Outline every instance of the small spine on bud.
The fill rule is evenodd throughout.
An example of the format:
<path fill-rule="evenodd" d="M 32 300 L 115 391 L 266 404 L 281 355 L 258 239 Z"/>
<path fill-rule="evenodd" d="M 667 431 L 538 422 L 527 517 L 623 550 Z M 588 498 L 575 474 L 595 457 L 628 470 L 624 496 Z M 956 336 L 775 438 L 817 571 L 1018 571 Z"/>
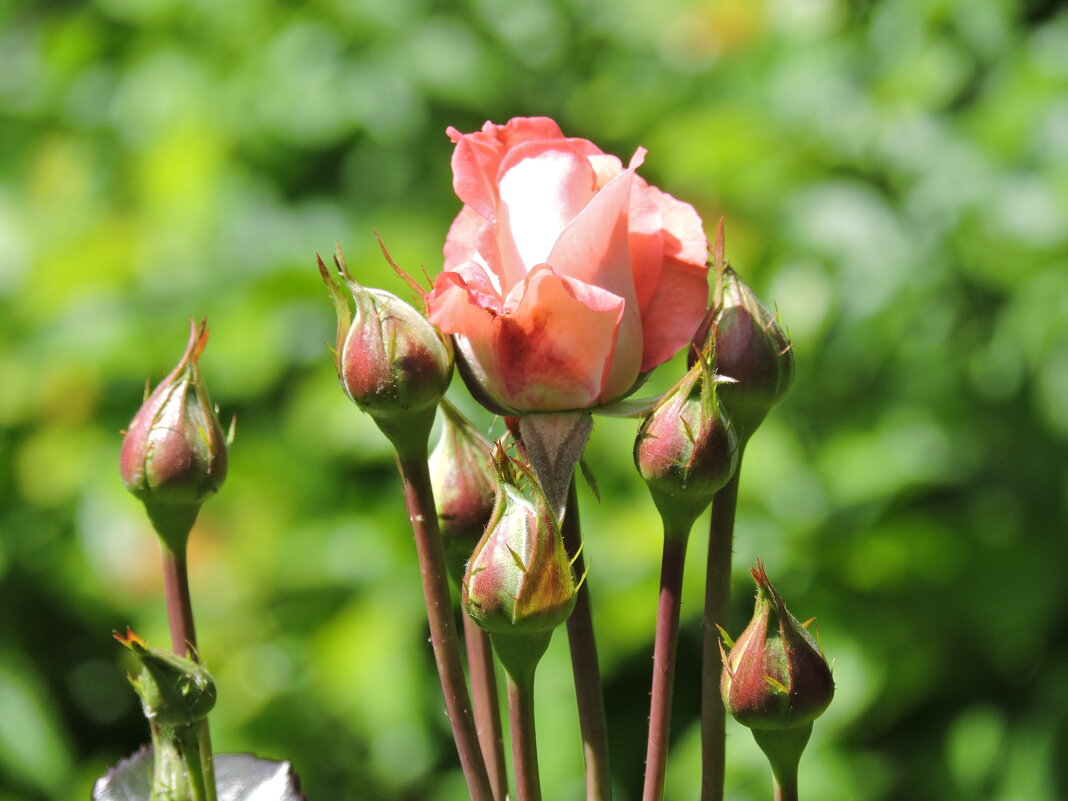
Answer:
<path fill-rule="evenodd" d="M 467 563 L 485 531 L 495 505 L 497 483 L 492 444 L 451 404 L 442 399 L 443 422 L 440 440 L 429 458 L 429 468 L 447 566 L 457 583 L 462 585 Z"/>
<path fill-rule="evenodd" d="M 731 267 L 725 266 L 717 276 L 721 301 L 710 326 L 697 334 L 701 342 L 714 341 L 714 366 L 718 374 L 734 379 L 733 383 L 722 387 L 721 400 L 735 425 L 742 443 L 747 442 L 775 404 L 783 398 L 791 385 L 794 374 L 794 360 L 791 342 L 780 325 L 778 318 L 770 312 Z"/>
<path fill-rule="evenodd" d="M 737 465 L 737 437 L 718 400 L 718 380 L 703 353 L 684 378 L 667 393 L 647 416 L 639 430 L 634 450 L 635 464 L 648 486 L 668 532 L 688 532 L 697 516 L 710 504 L 716 492 L 729 481 Z"/>
<path fill-rule="evenodd" d="M 450 383 L 453 367 L 452 344 L 414 308 L 389 292 L 363 287 L 350 274 L 339 247 L 333 259 L 339 276 L 332 275 L 321 258 L 317 257 L 320 273 L 331 295 L 338 317 L 335 364 L 342 387 L 351 400 L 372 417 L 397 448 L 407 445 L 425 447 L 437 404 Z M 352 299 L 351 304 L 342 289 L 342 283 L 347 287 Z"/>
<path fill-rule="evenodd" d="M 496 502 L 491 519 L 468 564 L 462 587 L 463 607 L 481 628 L 489 632 L 504 666 L 512 677 L 530 677 L 547 646 L 553 631 L 568 618 L 575 604 L 577 587 L 558 524 L 546 497 L 531 475 L 524 475 L 531 498 L 520 487 L 518 468 L 509 457 L 498 450 L 499 468 Z"/>
<path fill-rule="evenodd" d="M 143 501 L 156 529 L 173 550 L 182 546 L 202 503 L 221 487 L 227 472 L 227 438 L 223 432 L 200 371 L 198 360 L 206 344 L 208 333 L 205 321 L 198 326 L 192 321 L 190 335 L 185 353 L 177 366 L 146 399 L 125 433 L 120 455 L 120 470 L 123 482 L 129 491 Z"/>

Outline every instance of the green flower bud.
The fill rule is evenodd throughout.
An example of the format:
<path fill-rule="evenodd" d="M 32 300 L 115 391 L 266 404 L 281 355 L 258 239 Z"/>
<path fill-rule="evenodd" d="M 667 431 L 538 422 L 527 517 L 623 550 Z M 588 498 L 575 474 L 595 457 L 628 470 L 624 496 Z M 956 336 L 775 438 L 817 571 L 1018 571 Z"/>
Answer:
<path fill-rule="evenodd" d="M 318 262 L 321 274 L 332 296 L 338 315 L 336 362 L 340 382 L 347 395 L 363 410 L 379 420 L 407 419 L 422 412 L 432 412 L 450 383 L 453 366 L 453 354 L 450 341 L 444 337 L 414 308 L 389 292 L 362 287 L 350 276 L 340 250 L 334 258 L 341 280 L 331 275 L 320 258 Z M 342 280 L 347 286 L 353 299 L 351 308 L 341 289 Z"/>
<path fill-rule="evenodd" d="M 172 548 L 177 544 L 173 539 L 185 537 L 203 502 L 221 487 L 227 472 L 226 440 L 199 369 L 198 359 L 206 344 L 208 332 L 204 321 L 198 326 L 191 321 L 190 336 L 185 353 L 177 366 L 146 399 L 125 433 L 120 455 L 120 473 L 127 489 L 144 502 L 161 536 L 171 539 Z"/>
<path fill-rule="evenodd" d="M 506 468 L 502 468 L 492 517 L 469 562 L 463 584 L 463 603 L 468 614 L 484 629 L 492 633 L 515 634 L 551 632 L 568 618 L 574 606 L 577 588 L 558 524 L 544 495 L 530 478 L 532 500 L 525 496 L 512 476 L 504 475 Z"/>
<path fill-rule="evenodd" d="M 781 598 L 769 581 L 761 562 L 751 571 L 758 586 L 753 619 L 725 656 L 721 684 L 724 705 L 739 722 L 753 730 L 774 730 L 807 727 L 827 708 L 834 695 L 834 684 L 830 670 L 815 639 L 786 608 Z"/>
<path fill-rule="evenodd" d="M 443 421 L 441 439 L 429 459 L 430 474 L 448 568 L 457 582 L 462 585 L 467 563 L 486 529 L 494 508 L 497 484 L 492 445 L 449 402 L 442 400 Z"/>
<path fill-rule="evenodd" d="M 780 401 L 791 385 L 794 373 L 794 360 L 791 344 L 775 316 L 766 309 L 752 291 L 730 267 L 725 267 L 722 277 L 722 300 L 711 328 L 711 335 L 714 339 L 714 366 L 718 374 L 734 379 L 734 383 L 722 387 L 721 400 L 735 426 L 743 443 L 749 439 L 774 405 Z"/>
<path fill-rule="evenodd" d="M 193 724 L 205 718 L 216 704 L 216 690 L 214 680 L 205 668 L 197 663 L 171 653 L 147 647 L 143 640 L 128 629 L 126 635 L 115 634 L 115 638 L 134 654 L 142 666 L 138 678 L 131 677 L 131 682 L 142 701 L 143 710 L 147 719 L 166 729 L 175 729 Z"/>
<path fill-rule="evenodd" d="M 670 528 L 688 531 L 696 518 L 711 502 L 716 492 L 729 481 L 737 465 L 737 439 L 732 426 L 723 411 L 716 395 L 723 390 L 703 356 L 690 369 L 684 378 L 662 398 L 646 418 L 639 430 L 634 449 L 635 463 L 665 521 L 675 523 Z"/>

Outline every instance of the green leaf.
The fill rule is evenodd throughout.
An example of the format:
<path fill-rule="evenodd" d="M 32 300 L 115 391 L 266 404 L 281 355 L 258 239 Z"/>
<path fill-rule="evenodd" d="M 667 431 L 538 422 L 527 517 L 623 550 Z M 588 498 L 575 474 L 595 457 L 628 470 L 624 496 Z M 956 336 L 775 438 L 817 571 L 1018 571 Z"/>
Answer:
<path fill-rule="evenodd" d="M 242 801 L 253 797 L 260 801 L 307 801 L 300 789 L 300 783 L 289 762 L 278 762 L 262 759 L 250 754 L 224 754 L 215 757 L 215 766 L 218 801 Z M 92 792 L 92 801 L 148 801 L 151 795 L 152 751 L 148 745 L 109 769 L 106 775 L 97 780 Z"/>

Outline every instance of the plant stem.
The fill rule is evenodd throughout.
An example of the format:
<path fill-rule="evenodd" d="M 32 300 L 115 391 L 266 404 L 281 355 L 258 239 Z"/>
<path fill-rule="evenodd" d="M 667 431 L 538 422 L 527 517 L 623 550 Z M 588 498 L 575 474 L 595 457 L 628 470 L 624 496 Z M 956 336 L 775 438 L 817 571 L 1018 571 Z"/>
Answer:
<path fill-rule="evenodd" d="M 767 730 L 751 729 L 753 736 L 758 745 L 768 758 L 773 775 L 774 801 L 798 801 L 798 772 L 799 762 L 812 733 L 812 723 L 797 727 L 778 730 Z"/>
<path fill-rule="evenodd" d="M 421 447 L 398 448 L 398 467 L 404 486 L 404 497 L 416 544 L 434 655 L 457 750 L 472 801 L 494 801 L 482 755 L 465 679 L 458 640 L 455 628 L 443 548 L 441 541 L 427 462 L 425 439 Z"/>
<path fill-rule="evenodd" d="M 174 549 L 161 539 L 164 586 L 173 651 L 180 656 L 193 655 L 196 651 L 196 637 L 188 579 L 186 551 L 184 544 L 178 549 Z"/>
<path fill-rule="evenodd" d="M 654 649 L 653 673 L 643 801 L 659 801 L 663 798 L 669 742 L 671 713 L 684 561 L 689 530 L 673 531 L 665 525 L 665 532 Z"/>
<path fill-rule="evenodd" d="M 582 581 L 577 593 L 575 606 L 567 622 L 567 627 L 583 748 L 587 801 L 611 801 L 612 793 L 604 700 L 587 581 Z M 576 485 L 573 477 L 569 489 L 566 511 L 562 525 L 562 537 L 576 575 L 581 578 L 585 572 L 584 559 L 581 551 L 582 539 Z"/>
<path fill-rule="evenodd" d="M 508 792 L 507 768 L 504 756 L 503 737 L 492 648 L 488 634 L 465 614 L 463 620 L 475 722 L 482 753 L 491 785 L 495 801 L 506 801 Z"/>
<path fill-rule="evenodd" d="M 173 732 L 162 729 L 155 721 L 149 721 L 153 762 L 152 788 L 149 801 L 164 801 L 175 798 L 184 798 L 189 796 L 189 787 L 179 747 Z"/>
<path fill-rule="evenodd" d="M 779 780 L 776 778 L 773 785 L 774 789 L 774 801 L 798 801 L 798 788 L 796 780 L 791 783 L 780 784 Z"/>
<path fill-rule="evenodd" d="M 164 584 L 172 646 L 175 653 L 198 661 L 196 636 L 188 578 L 186 544 L 188 531 L 184 537 L 160 537 L 162 555 Z M 198 727 L 195 733 L 183 738 L 183 753 L 190 784 L 202 783 L 200 788 L 194 788 L 194 793 L 203 792 L 205 801 L 215 801 L 217 793 L 209 725 L 206 718 Z M 195 760 L 191 757 L 187 748 L 196 752 Z"/>
<path fill-rule="evenodd" d="M 701 801 L 723 801 L 725 770 L 725 713 L 720 688 L 722 666 L 718 626 L 728 627 L 729 619 L 731 567 L 734 528 L 744 445 L 739 449 L 738 466 L 730 481 L 715 495 L 712 506 L 706 576 L 706 589 L 704 615 L 701 696 L 702 768 Z"/>
<path fill-rule="evenodd" d="M 190 787 L 190 794 L 192 801 L 216 801 L 216 792 L 213 781 L 209 784 L 207 775 L 203 768 L 203 755 L 201 749 L 201 741 L 200 726 L 191 725 L 176 733 L 177 738 L 181 747 L 183 760 Z"/>
<path fill-rule="evenodd" d="M 522 676 L 517 681 L 510 672 L 507 677 L 507 685 L 514 769 L 516 782 L 517 801 L 541 801 L 541 792 L 537 752 L 534 713 L 534 674 L 531 670 L 528 675 Z"/>
<path fill-rule="evenodd" d="M 206 717 L 200 724 L 199 739 L 200 761 L 205 783 L 209 793 L 208 797 L 209 801 L 217 801 L 217 785 L 214 767 L 214 756 L 211 742 L 209 721 Z"/>

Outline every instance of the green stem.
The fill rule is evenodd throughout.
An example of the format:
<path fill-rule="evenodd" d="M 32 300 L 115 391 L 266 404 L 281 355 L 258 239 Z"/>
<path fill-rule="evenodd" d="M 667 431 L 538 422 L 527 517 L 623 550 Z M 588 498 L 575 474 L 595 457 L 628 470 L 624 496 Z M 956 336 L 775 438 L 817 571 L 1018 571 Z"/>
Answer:
<path fill-rule="evenodd" d="M 217 801 L 217 793 L 214 781 L 213 770 L 205 770 L 205 763 L 210 761 L 210 755 L 202 752 L 203 733 L 206 729 L 205 722 L 184 727 L 175 733 L 182 752 L 182 756 L 189 783 L 191 801 Z"/>
<path fill-rule="evenodd" d="M 533 671 L 527 676 L 521 676 L 518 680 L 508 673 L 507 685 L 514 771 L 516 781 L 517 801 L 541 801 L 541 792 L 536 741 L 535 722 L 534 718 Z"/>
<path fill-rule="evenodd" d="M 583 581 L 578 590 L 574 609 L 567 621 L 567 627 L 583 747 L 587 801 L 611 801 L 612 794 L 606 720 L 602 685 L 587 581 Z M 585 574 L 584 558 L 581 550 L 582 540 L 576 486 L 573 478 L 569 490 L 565 515 L 562 525 L 562 537 L 576 574 L 581 578 Z"/>
<path fill-rule="evenodd" d="M 720 688 L 722 665 L 719 643 L 719 626 L 726 628 L 729 622 L 731 564 L 738 491 L 744 448 L 744 444 L 739 448 L 738 465 L 730 481 L 715 495 L 712 506 L 706 578 L 703 641 L 701 693 L 702 769 L 701 801 L 723 801 L 725 770 L 725 713 Z"/>
<path fill-rule="evenodd" d="M 643 801 L 659 801 L 663 798 L 669 742 L 671 713 L 679 621 L 680 617 L 682 580 L 689 526 L 682 530 L 675 530 L 665 523 L 665 531 L 654 648 L 653 673 Z"/>
<path fill-rule="evenodd" d="M 488 634 L 477 625 L 466 613 L 463 620 L 475 722 L 482 753 L 490 780 L 495 801 L 506 801 L 508 792 L 508 778 L 503 745 L 503 736 L 492 648 Z"/>
<path fill-rule="evenodd" d="M 411 446 L 398 449 L 398 467 L 404 486 L 404 497 L 416 544 L 434 655 L 455 743 L 472 801 L 494 801 L 470 703 L 453 616 L 453 608 L 448 583 L 448 576 L 428 468 L 425 438 L 421 447 Z"/>
<path fill-rule="evenodd" d="M 773 780 L 774 797 L 774 801 L 798 801 L 798 790 L 796 778 L 792 784 L 783 784 L 777 779 Z"/>
<path fill-rule="evenodd" d="M 189 785 L 183 765 L 180 750 L 173 733 L 163 729 L 154 722 L 150 721 L 150 727 L 153 762 L 153 774 L 150 801 L 171 801 L 175 799 L 187 798 L 189 794 Z"/>
<path fill-rule="evenodd" d="M 812 723 L 798 727 L 776 730 L 751 729 L 753 736 L 758 745 L 768 758 L 773 774 L 774 801 L 798 801 L 798 768 L 801 757 L 811 735 Z"/>
<path fill-rule="evenodd" d="M 199 743 L 201 767 L 208 792 L 208 801 L 216 801 L 217 785 L 214 767 L 214 759 L 210 734 L 209 720 L 205 718 L 201 723 L 199 729 Z"/>

